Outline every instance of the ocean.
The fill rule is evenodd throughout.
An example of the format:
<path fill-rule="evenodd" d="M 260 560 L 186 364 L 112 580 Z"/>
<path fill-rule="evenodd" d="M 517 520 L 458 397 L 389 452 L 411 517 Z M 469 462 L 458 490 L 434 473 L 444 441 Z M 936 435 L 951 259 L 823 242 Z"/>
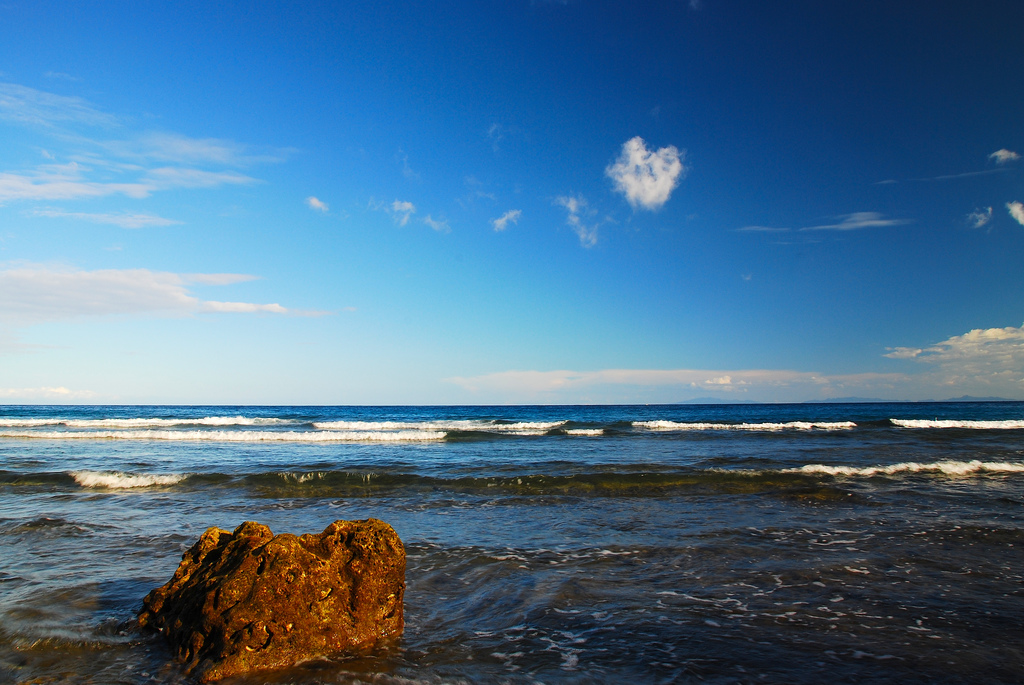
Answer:
<path fill-rule="evenodd" d="M 455 407 L 0 406 L 0 681 L 20 683 L 187 683 L 161 639 L 132 626 L 144 594 L 170 579 L 184 551 L 210 526 L 232 529 L 247 519 L 267 524 L 276 533 L 319 532 L 335 519 L 379 518 L 394 526 L 407 548 L 406 630 L 400 644 L 367 658 L 331 657 L 225 683 L 617 683 L 1024 682 L 1024 402 L 969 403 Z"/>

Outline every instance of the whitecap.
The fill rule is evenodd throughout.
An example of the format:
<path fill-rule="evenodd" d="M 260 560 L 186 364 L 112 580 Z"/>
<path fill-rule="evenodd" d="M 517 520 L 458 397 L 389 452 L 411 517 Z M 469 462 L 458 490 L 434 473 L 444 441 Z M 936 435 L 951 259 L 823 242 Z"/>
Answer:
<path fill-rule="evenodd" d="M 1024 429 L 1024 420 L 942 420 L 936 419 L 932 420 L 910 419 L 889 419 L 894 425 L 906 428 L 953 428 L 976 429 Z"/>
<path fill-rule="evenodd" d="M 120 472 L 109 472 L 77 471 L 70 474 L 81 487 L 94 487 L 116 489 L 123 489 L 173 485 L 185 479 L 187 475 L 181 474 L 128 474 Z"/>
<path fill-rule="evenodd" d="M 860 476 L 871 477 L 879 475 L 891 475 L 905 473 L 939 473 L 952 476 L 964 476 L 983 472 L 998 473 L 1024 473 L 1024 464 L 1008 462 L 983 462 L 979 460 L 963 461 L 949 460 L 929 463 L 903 462 L 886 466 L 875 466 L 862 468 L 846 466 L 835 466 L 819 464 L 810 464 L 798 468 L 784 469 L 783 473 L 819 474 L 837 476 Z"/>
<path fill-rule="evenodd" d="M 364 442 L 430 441 L 443 439 L 447 434 L 440 431 L 284 431 L 153 430 L 36 431 L 0 430 L 0 438 L 76 439 L 151 440 L 184 441 L 255 442 L 333 442 L 347 441 Z"/>
<path fill-rule="evenodd" d="M 856 428 L 856 423 L 850 421 L 834 422 L 804 422 L 800 421 L 784 422 L 740 423 L 736 424 L 697 422 L 679 422 L 662 420 L 654 421 L 634 421 L 632 426 L 656 430 L 695 430 L 740 430 L 763 431 L 798 430 L 842 430 Z"/>

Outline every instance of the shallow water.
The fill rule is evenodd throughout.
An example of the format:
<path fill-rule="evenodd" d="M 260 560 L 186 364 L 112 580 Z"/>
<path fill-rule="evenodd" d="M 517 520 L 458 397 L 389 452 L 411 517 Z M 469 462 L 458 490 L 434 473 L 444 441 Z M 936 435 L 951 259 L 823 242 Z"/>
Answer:
<path fill-rule="evenodd" d="M 398 644 L 372 658 L 320 660 L 288 670 L 232 680 L 237 683 L 460 682 L 809 682 L 833 681 L 1020 682 L 1024 656 L 1024 404 L 1018 403 L 930 404 L 563 407 L 296 408 L 292 407 L 0 407 L 0 678 L 20 682 L 187 683 L 161 641 L 130 626 L 146 591 L 169 580 L 183 552 L 209 525 L 229 528 L 256 519 L 278 532 L 318 532 L 334 519 L 380 518 L 394 525 L 407 548 L 406 634 Z"/>

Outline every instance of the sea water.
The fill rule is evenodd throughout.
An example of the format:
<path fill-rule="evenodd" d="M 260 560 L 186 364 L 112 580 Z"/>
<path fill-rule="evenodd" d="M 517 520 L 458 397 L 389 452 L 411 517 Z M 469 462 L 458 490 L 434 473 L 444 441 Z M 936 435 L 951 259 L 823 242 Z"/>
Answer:
<path fill-rule="evenodd" d="M 170 579 L 184 551 L 209 527 L 231 528 L 253 519 L 279 532 L 318 532 L 336 519 L 380 518 L 393 525 L 407 547 L 406 631 L 399 644 L 367 658 L 332 656 L 280 671 L 235 679 L 231 683 L 356 683 L 879 682 L 1023 682 L 1024 671 L 1024 403 L 901 403 L 897 404 L 455 407 L 0 406 L 0 681 L 32 683 L 187 683 L 165 643 L 131 623 L 145 593 Z"/>

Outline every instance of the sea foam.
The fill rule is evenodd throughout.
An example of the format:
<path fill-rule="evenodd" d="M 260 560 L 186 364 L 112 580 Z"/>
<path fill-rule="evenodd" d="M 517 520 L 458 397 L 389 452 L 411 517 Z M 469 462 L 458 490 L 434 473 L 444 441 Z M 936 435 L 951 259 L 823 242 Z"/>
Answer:
<path fill-rule="evenodd" d="M 798 468 L 784 469 L 783 473 L 817 474 L 837 476 L 861 476 L 870 477 L 880 475 L 891 475 L 905 473 L 939 473 L 952 476 L 965 476 L 983 472 L 1002 473 L 1024 473 L 1024 464 L 1008 462 L 983 462 L 979 460 L 963 461 L 949 460 L 929 463 L 905 462 L 884 466 L 863 467 L 834 466 L 819 464 L 810 464 Z"/>
<path fill-rule="evenodd" d="M 787 422 L 741 423 L 736 424 L 696 422 L 680 422 L 661 420 L 655 421 L 634 421 L 632 426 L 656 430 L 675 430 L 680 431 L 691 430 L 695 431 L 704 430 L 741 430 L 764 431 L 799 430 L 842 430 L 856 428 L 856 423 L 850 421 L 836 422 L 803 422 L 799 421 Z"/>
<path fill-rule="evenodd" d="M 123 489 L 173 485 L 185 479 L 187 475 L 181 474 L 166 474 L 162 475 L 152 474 L 128 474 L 120 472 L 107 472 L 77 471 L 70 474 L 81 487 L 88 487 L 118 489 Z"/>
<path fill-rule="evenodd" d="M 164 430 L 104 430 L 82 431 L 24 431 L 0 430 L 0 438 L 77 439 L 154 440 L 181 441 L 258 442 L 338 442 L 343 441 L 372 442 L 425 441 L 444 439 L 446 433 L 439 431 L 280 431 L 232 431 L 210 430 L 206 431 Z"/>
<path fill-rule="evenodd" d="M 890 419 L 891 423 L 897 426 L 907 428 L 951 428 L 974 429 L 1024 429 L 1024 420 L 944 420 Z"/>

